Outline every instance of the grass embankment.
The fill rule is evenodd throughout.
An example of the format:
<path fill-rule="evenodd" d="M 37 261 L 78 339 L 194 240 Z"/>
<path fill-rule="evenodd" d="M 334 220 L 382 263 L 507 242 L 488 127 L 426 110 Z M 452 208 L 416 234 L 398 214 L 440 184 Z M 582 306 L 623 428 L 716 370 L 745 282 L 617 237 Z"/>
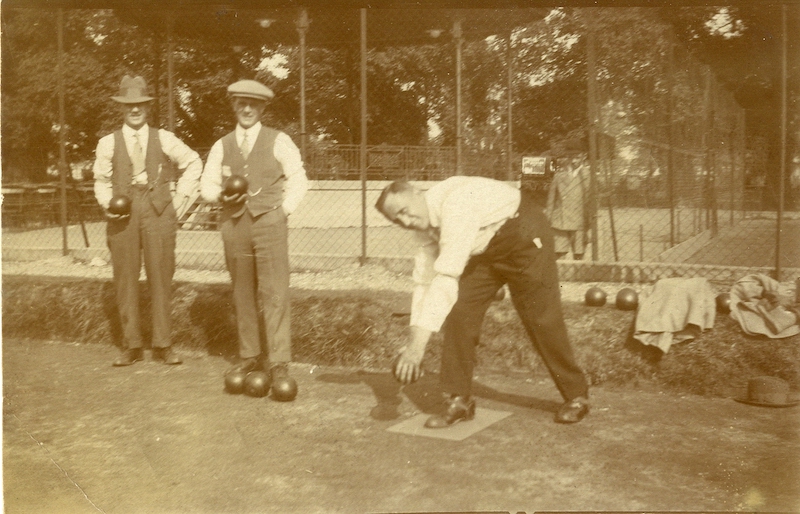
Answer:
<path fill-rule="evenodd" d="M 593 385 L 648 385 L 671 391 L 715 395 L 729 395 L 734 388 L 741 388 L 752 375 L 774 375 L 788 380 L 794 389 L 800 388 L 800 336 L 776 340 L 746 336 L 735 321 L 726 316 L 718 316 L 714 327 L 692 342 L 675 344 L 666 355 L 656 348 L 643 346 L 632 338 L 635 313 L 616 310 L 612 305 L 594 309 L 577 303 L 564 303 L 565 317 L 575 352 Z M 396 348 L 402 343 L 409 317 L 395 314 L 410 301 L 407 294 L 382 291 L 292 291 L 292 320 L 294 360 L 313 364 L 353 366 L 371 370 L 388 369 Z M 111 282 L 105 281 L 4 276 L 3 281 L 3 336 L 120 345 L 120 330 Z M 236 352 L 236 335 L 230 285 L 178 283 L 173 298 L 173 343 L 180 347 L 205 351 L 210 355 L 233 357 Z M 479 369 L 546 375 L 546 371 L 536 355 L 509 301 L 493 303 L 485 321 L 479 357 Z M 440 339 L 437 335 L 429 346 L 425 369 L 438 371 Z M 141 308 L 144 319 L 149 319 L 149 301 L 145 285 Z M 144 322 L 145 339 L 149 338 L 149 324 Z"/>

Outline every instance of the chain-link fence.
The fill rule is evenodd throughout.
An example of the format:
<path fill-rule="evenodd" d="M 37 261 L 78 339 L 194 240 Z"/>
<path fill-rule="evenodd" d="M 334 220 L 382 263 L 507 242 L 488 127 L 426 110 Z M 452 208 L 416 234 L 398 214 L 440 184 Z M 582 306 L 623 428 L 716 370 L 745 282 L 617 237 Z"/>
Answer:
<path fill-rule="evenodd" d="M 157 96 L 153 124 L 168 127 L 203 156 L 214 142 L 233 128 L 235 120 L 224 92 L 227 85 L 240 78 L 257 78 L 277 93 L 263 121 L 288 133 L 301 149 L 312 188 L 290 220 L 290 253 L 294 269 L 331 269 L 346 263 L 378 261 L 406 270 L 413 251 L 408 235 L 382 218 L 372 207 L 381 189 L 393 179 L 408 179 L 424 185 L 459 173 L 516 181 L 552 214 L 559 196 L 573 196 L 565 181 L 557 193 L 554 176 L 567 170 L 576 152 L 584 161 L 583 171 L 569 170 L 582 183 L 577 209 L 584 212 L 562 259 L 567 278 L 602 280 L 608 278 L 648 280 L 661 276 L 702 275 L 722 281 L 752 271 L 798 275 L 800 222 L 791 211 L 762 211 L 758 196 L 763 188 L 764 146 L 757 138 L 747 138 L 744 112 L 710 69 L 679 44 L 652 8 L 601 9 L 415 10 L 302 9 L 244 10 L 199 8 L 191 10 L 156 12 L 139 10 L 69 11 L 66 18 L 66 62 L 75 62 L 90 44 L 103 75 L 86 100 L 70 88 L 82 88 L 67 77 L 66 123 L 71 173 L 65 182 L 33 183 L 25 177 L 42 174 L 4 156 L 3 197 L 3 259 L 30 259 L 65 250 L 79 256 L 105 255 L 105 224 L 88 179 L 95 139 L 82 128 L 85 101 L 94 102 L 94 132 L 98 138 L 121 124 L 109 98 L 124 70 L 145 75 Z M 217 227 L 219 207 L 198 198 L 179 223 L 178 266 L 208 269 L 225 267 Z M 16 37 L 28 21 L 13 10 L 4 12 L 5 39 Z M 10 87 L 24 87 L 25 61 L 18 59 Z M 57 153 L 50 147 L 38 151 L 51 157 L 26 166 L 52 169 Z M 551 164 L 532 174 L 523 163 L 544 156 Z M 605 277 L 613 265 L 638 269 L 635 273 Z M 4 86 L 3 116 L 22 107 L 7 107 Z M 53 23 L 53 12 L 38 14 Z"/>

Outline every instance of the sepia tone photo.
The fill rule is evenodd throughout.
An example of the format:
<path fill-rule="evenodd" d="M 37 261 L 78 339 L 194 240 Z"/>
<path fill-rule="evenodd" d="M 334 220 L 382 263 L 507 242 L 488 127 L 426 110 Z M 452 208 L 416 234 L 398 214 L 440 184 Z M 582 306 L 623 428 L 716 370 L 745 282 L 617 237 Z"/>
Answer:
<path fill-rule="evenodd" d="M 547 2 L 518 0 L 329 2 L 231 0 L 223 1 L 5 0 L 0 8 L 1 67 L 3 503 L 5 513 L 301 513 L 800 512 L 800 2 Z"/>

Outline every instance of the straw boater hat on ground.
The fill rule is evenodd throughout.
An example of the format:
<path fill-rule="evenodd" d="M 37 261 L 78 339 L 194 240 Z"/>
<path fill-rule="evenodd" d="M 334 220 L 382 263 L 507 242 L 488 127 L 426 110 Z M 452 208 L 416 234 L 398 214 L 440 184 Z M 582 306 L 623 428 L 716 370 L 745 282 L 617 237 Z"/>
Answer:
<path fill-rule="evenodd" d="M 126 74 L 121 81 L 119 95 L 111 97 L 113 100 L 119 103 L 126 104 L 144 103 L 154 100 L 154 97 L 149 96 L 146 81 L 140 76 L 132 77 Z"/>
<path fill-rule="evenodd" d="M 751 405 L 767 407 L 790 407 L 800 403 L 800 399 L 791 393 L 788 383 L 784 380 L 776 377 L 766 376 L 751 378 L 747 385 L 747 396 L 736 398 L 734 400 Z"/>

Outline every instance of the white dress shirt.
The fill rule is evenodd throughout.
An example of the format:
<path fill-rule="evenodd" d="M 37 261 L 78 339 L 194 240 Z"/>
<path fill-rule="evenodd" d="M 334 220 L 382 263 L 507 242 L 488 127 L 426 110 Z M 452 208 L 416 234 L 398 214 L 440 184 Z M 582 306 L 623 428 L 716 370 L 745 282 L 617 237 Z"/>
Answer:
<path fill-rule="evenodd" d="M 308 181 L 299 149 L 287 134 L 280 131 L 275 140 L 273 148 L 273 154 L 275 158 L 281 165 L 285 178 L 282 208 L 287 215 L 291 214 L 297 207 L 303 198 L 308 188 Z M 222 190 L 223 176 L 222 170 L 223 148 L 221 138 L 212 147 L 208 155 L 205 167 L 200 182 L 201 194 L 204 200 L 212 202 L 219 201 L 219 197 Z M 262 127 L 261 121 L 246 130 L 237 124 L 235 131 L 237 145 L 241 146 L 242 141 L 246 132 L 251 151 Z"/>
<path fill-rule="evenodd" d="M 180 206 L 191 195 L 196 192 L 203 167 L 202 162 L 198 154 L 179 139 L 171 132 L 159 128 L 158 134 L 162 150 L 180 170 L 184 170 L 176 185 L 175 198 Z M 113 195 L 112 180 L 112 163 L 115 141 L 114 132 L 101 138 L 96 148 L 96 159 L 93 166 L 95 196 L 98 202 L 106 210 Z M 129 156 L 133 154 L 137 133 L 144 156 L 146 156 L 149 137 L 149 127 L 146 123 L 137 131 L 126 124 L 122 128 L 122 133 Z M 146 177 L 138 177 L 134 176 L 131 183 L 136 183 L 144 178 L 146 184 Z"/>
<path fill-rule="evenodd" d="M 484 252 L 493 236 L 506 221 L 515 216 L 520 204 L 520 190 L 506 183 L 481 177 L 456 176 L 447 179 L 431 187 L 425 194 L 432 230 L 427 233 L 418 232 L 417 236 L 420 246 L 415 258 L 413 277 L 415 285 L 413 293 L 410 324 L 434 332 L 438 332 L 458 298 L 458 281 L 470 257 Z"/>

